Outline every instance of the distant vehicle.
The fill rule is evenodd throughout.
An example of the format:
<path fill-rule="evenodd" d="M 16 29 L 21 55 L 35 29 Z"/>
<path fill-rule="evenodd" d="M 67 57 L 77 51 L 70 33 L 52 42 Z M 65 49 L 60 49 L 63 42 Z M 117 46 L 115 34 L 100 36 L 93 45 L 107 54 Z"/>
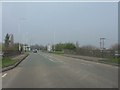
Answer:
<path fill-rule="evenodd" d="M 37 52 L 36 48 L 34 51 L 33 49 L 33 53 L 37 53 Z"/>
<path fill-rule="evenodd" d="M 114 58 L 120 58 L 120 54 L 116 53 L 115 55 L 114 53 Z"/>

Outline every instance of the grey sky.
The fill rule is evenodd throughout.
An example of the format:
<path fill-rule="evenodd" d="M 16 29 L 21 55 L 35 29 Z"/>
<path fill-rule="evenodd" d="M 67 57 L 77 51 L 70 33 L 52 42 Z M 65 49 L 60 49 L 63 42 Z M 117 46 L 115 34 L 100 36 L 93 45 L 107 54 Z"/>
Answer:
<path fill-rule="evenodd" d="M 20 42 L 31 44 L 42 44 L 44 45 L 49 43 L 52 44 L 54 40 L 54 30 L 55 32 L 55 41 L 56 43 L 61 42 L 74 42 L 74 44 L 77 40 L 81 46 L 84 45 L 91 44 L 89 45 L 94 45 L 99 47 L 99 38 L 101 37 L 105 37 L 106 41 L 105 46 L 108 47 L 112 45 L 113 44 L 118 42 L 118 10 L 117 3 L 106 3 L 90 2 L 86 3 L 82 2 L 78 3 L 44 3 L 40 2 L 36 3 L 28 3 L 22 2 L 24 3 L 3 3 L 2 6 L 2 23 L 3 37 L 4 37 L 6 33 L 13 33 L 14 35 L 15 41 Z"/>

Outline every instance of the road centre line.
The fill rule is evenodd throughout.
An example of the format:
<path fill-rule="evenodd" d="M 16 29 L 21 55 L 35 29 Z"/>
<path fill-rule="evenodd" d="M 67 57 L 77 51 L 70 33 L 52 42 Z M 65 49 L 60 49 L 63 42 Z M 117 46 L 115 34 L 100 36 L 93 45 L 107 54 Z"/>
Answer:
<path fill-rule="evenodd" d="M 53 62 L 58 62 L 66 64 L 64 63 L 66 62 L 59 60 L 61 59 L 58 59 L 54 57 L 47 54 L 48 55 L 44 54 L 41 54 L 42 56 L 48 59 Z M 55 59 L 55 60 L 54 61 L 54 59 Z"/>
<path fill-rule="evenodd" d="M 50 61 L 55 62 L 54 60 L 50 59 L 49 58 Z"/>
<path fill-rule="evenodd" d="M 82 65 L 83 64 L 86 65 L 84 64 L 88 65 L 92 64 L 102 65 L 108 67 L 114 68 L 118 68 L 118 67 L 107 64 L 99 63 L 100 62 L 89 61 L 81 59 L 74 58 L 75 61 L 83 61 Z M 53 57 L 49 55 L 44 55 L 48 57 L 46 58 L 52 58 L 58 61 L 58 62 L 65 63 L 65 62 L 55 58 L 56 57 Z M 90 64 L 88 64 L 88 63 L 89 63 Z"/>
<path fill-rule="evenodd" d="M 50 58 L 48 59 L 54 62 L 58 62 L 65 63 L 65 62 L 55 58 L 49 55 L 46 55 L 47 58 Z M 51 58 L 52 58 L 52 59 L 51 60 Z M 56 60 L 53 60 L 54 59 Z"/>
<path fill-rule="evenodd" d="M 6 73 L 1 76 L 4 77 L 8 74 Z"/>

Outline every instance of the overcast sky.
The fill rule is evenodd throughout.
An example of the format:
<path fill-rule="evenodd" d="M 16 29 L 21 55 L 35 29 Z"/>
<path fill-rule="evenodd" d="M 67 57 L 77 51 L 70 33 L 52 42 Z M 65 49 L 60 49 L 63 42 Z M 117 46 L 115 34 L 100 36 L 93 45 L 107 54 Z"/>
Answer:
<path fill-rule="evenodd" d="M 45 3 L 40 2 L 28 3 L 22 2 L 24 3 L 3 3 L 2 6 L 2 20 L 3 40 L 6 34 L 6 33 L 10 33 L 14 34 L 14 38 L 16 42 L 19 42 L 31 44 L 40 44 L 45 45 L 49 43 L 49 44 L 53 44 L 54 42 L 54 31 L 55 33 L 55 43 L 64 42 L 74 42 L 74 44 L 77 40 L 81 46 L 84 45 L 94 45 L 99 47 L 99 41 L 100 37 L 102 37 L 106 38 L 105 43 L 105 47 L 109 47 L 113 44 L 118 42 L 118 8 L 117 3 L 107 3 L 91 2 L 67 3 L 54 3 L 56 2 L 52 3 L 49 2 Z"/>

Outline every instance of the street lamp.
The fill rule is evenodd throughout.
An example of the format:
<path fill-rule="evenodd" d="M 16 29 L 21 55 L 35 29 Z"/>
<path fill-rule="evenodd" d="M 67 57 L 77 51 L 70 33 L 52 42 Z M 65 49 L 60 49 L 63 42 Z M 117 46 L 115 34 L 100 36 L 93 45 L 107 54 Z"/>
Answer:
<path fill-rule="evenodd" d="M 19 18 L 18 23 L 18 33 L 20 38 L 21 36 L 20 32 L 22 25 L 21 23 L 23 23 L 21 22 L 26 20 L 26 18 L 22 17 L 24 18 Z M 21 38 L 19 41 L 19 51 L 21 51 L 22 46 L 21 46 L 20 42 L 21 44 L 22 42 Z"/>
<path fill-rule="evenodd" d="M 104 47 L 104 40 L 107 38 L 100 38 L 100 49 L 102 53 L 102 59 L 103 57 L 103 52 L 105 48 Z"/>
<path fill-rule="evenodd" d="M 53 46 L 54 49 L 54 53 L 55 51 L 55 29 L 54 32 L 54 48 Z"/>

